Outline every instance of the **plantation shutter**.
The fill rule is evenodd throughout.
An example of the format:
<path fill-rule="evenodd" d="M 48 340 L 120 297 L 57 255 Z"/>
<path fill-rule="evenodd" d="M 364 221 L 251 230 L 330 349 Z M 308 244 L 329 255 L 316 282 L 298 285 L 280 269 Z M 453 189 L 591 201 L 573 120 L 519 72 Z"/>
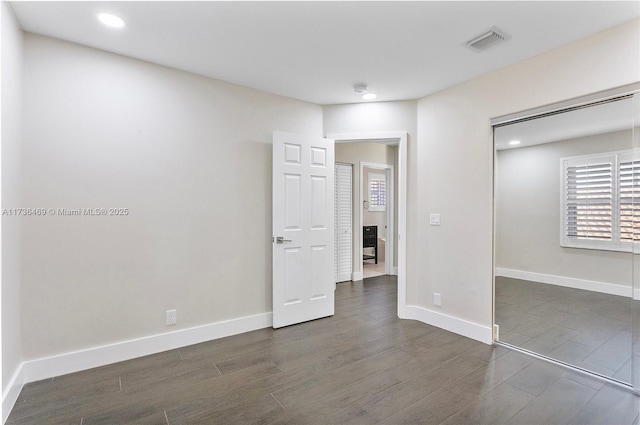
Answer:
<path fill-rule="evenodd" d="M 614 199 L 615 188 L 614 173 L 616 162 L 615 154 L 604 156 L 564 160 L 564 191 L 563 228 L 564 236 L 563 241 L 565 246 L 577 246 L 588 245 L 588 241 L 614 241 Z"/>
<path fill-rule="evenodd" d="M 387 195 L 386 190 L 386 178 L 384 174 L 379 174 L 369 173 L 369 211 L 385 211 L 386 207 L 386 199 Z"/>
<path fill-rule="evenodd" d="M 640 240 L 640 226 L 633 224 L 640 219 L 640 160 L 633 160 L 632 154 L 626 154 L 620 156 L 619 175 L 619 218 L 620 240 L 623 242 L 634 242 Z"/>

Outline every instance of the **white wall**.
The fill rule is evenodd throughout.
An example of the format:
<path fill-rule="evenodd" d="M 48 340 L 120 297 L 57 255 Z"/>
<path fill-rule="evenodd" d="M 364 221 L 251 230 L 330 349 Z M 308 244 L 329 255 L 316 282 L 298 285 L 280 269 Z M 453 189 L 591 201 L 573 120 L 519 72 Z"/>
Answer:
<path fill-rule="evenodd" d="M 8 4 L 2 0 L 0 13 L 1 17 L 1 95 L 2 123 L 1 128 L 2 208 L 19 208 L 21 204 L 21 153 L 22 131 L 22 82 L 23 34 Z M 20 314 L 20 253 L 21 219 L 14 216 L 2 216 L 2 283 L 1 287 L 2 335 L 2 390 L 3 398 L 8 395 L 10 381 L 18 369 L 21 359 Z"/>
<path fill-rule="evenodd" d="M 560 158 L 626 150 L 632 149 L 632 133 L 628 130 L 515 149 L 502 150 L 497 153 L 496 194 L 496 268 L 538 273 L 553 276 L 599 282 L 630 287 L 632 283 L 632 253 L 560 247 L 561 191 Z"/>
<path fill-rule="evenodd" d="M 416 229 L 417 173 L 417 101 L 399 101 L 393 102 L 364 103 L 341 105 L 332 105 L 323 107 L 324 125 L 324 134 L 343 133 L 354 133 L 404 131 L 408 132 L 407 151 L 408 158 L 407 171 L 407 273 L 406 278 L 409 285 L 416 282 L 416 276 L 415 269 L 417 261 L 416 240 L 411 229 Z M 358 255 L 354 255 L 354 271 L 361 270 L 361 261 L 357 260 Z M 398 167 L 396 166 L 394 172 L 396 173 L 395 184 L 397 189 L 397 177 Z M 394 258 L 397 258 L 397 243 L 394 249 Z M 397 214 L 394 219 L 397 230 Z M 344 148 L 338 144 L 337 151 Z M 358 173 L 358 169 L 354 167 L 354 174 Z M 354 181 L 354 189 L 359 187 Z M 396 189 L 396 199 L 398 198 Z M 397 264 L 396 259 L 393 264 Z"/>
<path fill-rule="evenodd" d="M 394 199 L 394 207 L 397 212 L 397 168 L 397 157 L 398 147 L 377 143 L 357 142 L 359 143 L 337 143 L 335 151 L 336 162 L 353 164 L 353 177 L 352 181 L 353 209 L 353 230 L 352 234 L 353 240 L 353 264 L 352 269 L 354 273 L 362 272 L 362 260 L 359 255 L 362 238 L 362 229 L 359 225 L 361 205 L 360 202 L 360 178 L 359 174 L 360 166 L 360 162 L 366 162 L 393 165 L 395 174 L 394 179 L 395 191 L 396 195 Z M 397 244 L 395 244 L 392 262 L 393 266 L 397 266 Z M 397 235 L 398 226 L 397 213 L 394 216 L 394 222 L 395 234 Z M 366 213 L 363 210 L 363 225 L 378 223 L 367 223 Z M 378 229 L 379 234 L 384 225 Z"/>
<path fill-rule="evenodd" d="M 418 256 L 417 277 L 408 281 L 407 292 L 408 302 L 476 327 L 489 336 L 492 322 L 493 151 L 490 122 L 492 118 L 640 81 L 640 19 L 630 22 L 424 98 L 418 102 L 417 184 L 419 197 L 417 205 L 418 221 L 409 231 L 416 234 Z M 441 212 L 441 226 L 428 226 L 428 212 Z M 432 303 L 434 291 L 442 294 L 442 307 L 435 307 Z"/>
<path fill-rule="evenodd" d="M 24 220 L 22 332 L 24 357 L 28 360 L 134 338 L 271 311 L 271 134 L 276 129 L 318 136 L 322 134 L 322 107 L 313 105 L 40 36 L 25 35 L 25 57 L 24 206 L 52 208 L 129 208 L 128 217 L 43 217 Z M 177 309 L 178 326 L 165 327 L 165 309 Z"/>

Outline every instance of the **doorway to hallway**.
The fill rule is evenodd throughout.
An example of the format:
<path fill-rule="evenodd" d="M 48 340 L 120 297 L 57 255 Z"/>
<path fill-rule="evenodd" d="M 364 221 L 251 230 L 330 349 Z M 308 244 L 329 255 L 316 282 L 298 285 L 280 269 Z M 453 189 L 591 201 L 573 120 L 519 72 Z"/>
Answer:
<path fill-rule="evenodd" d="M 390 132 L 352 133 L 329 134 L 325 137 L 335 140 L 337 147 L 342 146 L 355 149 L 353 146 L 364 143 L 395 149 L 395 159 L 387 164 L 395 165 L 393 174 L 394 182 L 390 187 L 397 196 L 394 202 L 396 206 L 393 219 L 394 229 L 392 234 L 385 234 L 384 240 L 385 250 L 385 267 L 387 262 L 394 261 L 389 274 L 397 276 L 397 315 L 402 318 L 406 317 L 406 244 L 405 237 L 406 227 L 407 135 L 406 131 Z M 362 208 L 364 198 L 357 192 L 362 192 L 362 185 L 353 183 L 353 226 L 352 251 L 353 265 L 351 281 L 360 281 L 364 278 L 363 261 L 364 249 L 362 245 Z M 350 161 L 354 165 L 353 176 L 359 178 L 360 162 L 367 162 L 367 158 Z M 387 162 L 370 159 L 369 162 L 378 163 Z M 337 162 L 345 162 L 337 157 L 336 157 Z"/>

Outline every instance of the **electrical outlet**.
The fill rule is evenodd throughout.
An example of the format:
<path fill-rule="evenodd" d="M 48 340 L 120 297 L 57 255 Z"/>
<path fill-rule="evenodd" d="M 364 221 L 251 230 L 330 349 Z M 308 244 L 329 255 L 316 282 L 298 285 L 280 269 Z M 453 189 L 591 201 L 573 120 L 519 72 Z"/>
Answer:
<path fill-rule="evenodd" d="M 438 213 L 430 213 L 429 218 L 429 224 L 432 226 L 440 226 L 440 214 Z"/>
<path fill-rule="evenodd" d="M 441 306 L 441 294 L 439 293 L 435 293 L 434 291 L 433 298 L 433 302 L 435 306 Z"/>
<path fill-rule="evenodd" d="M 173 310 L 167 310 L 166 313 L 166 325 L 175 325 L 177 322 L 177 312 L 174 308 Z"/>

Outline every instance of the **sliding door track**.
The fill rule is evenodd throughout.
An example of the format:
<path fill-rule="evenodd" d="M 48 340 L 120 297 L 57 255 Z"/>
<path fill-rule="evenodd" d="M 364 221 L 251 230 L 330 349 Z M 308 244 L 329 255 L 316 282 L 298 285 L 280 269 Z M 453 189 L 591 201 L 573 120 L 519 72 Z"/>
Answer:
<path fill-rule="evenodd" d="M 623 389 L 636 395 L 640 395 L 640 390 L 634 388 L 631 384 L 621 381 L 569 364 L 534 352 L 503 342 L 495 340 L 493 345 L 501 346 L 514 351 L 554 364 L 558 365 L 570 370 L 602 381 L 606 383 Z"/>

